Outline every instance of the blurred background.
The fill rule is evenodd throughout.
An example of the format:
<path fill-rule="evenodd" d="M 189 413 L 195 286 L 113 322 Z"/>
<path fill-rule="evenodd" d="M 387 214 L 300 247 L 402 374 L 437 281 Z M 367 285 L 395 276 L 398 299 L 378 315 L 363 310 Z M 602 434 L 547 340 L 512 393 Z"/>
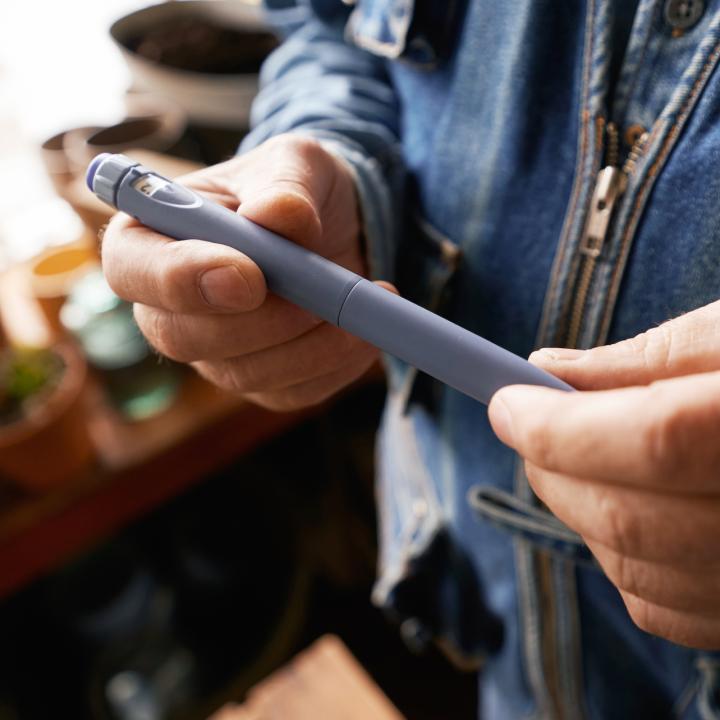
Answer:
<path fill-rule="evenodd" d="M 372 446 L 385 392 L 379 368 L 333 402 L 303 413 L 272 414 L 221 394 L 190 371 L 153 355 L 133 324 L 132 309 L 112 294 L 100 271 L 98 238 L 110 212 L 86 188 L 82 176 L 89 160 L 100 151 L 124 152 L 171 177 L 230 157 L 245 133 L 261 61 L 278 43 L 255 3 L 238 0 L 191 0 L 150 5 L 136 0 L 0 3 L 0 720 L 58 717 L 145 720 L 207 717 L 229 703 L 252 702 L 258 717 L 307 718 L 473 718 L 475 678 L 454 671 L 408 623 L 398 628 L 368 602 L 376 565 Z M 301 693 L 323 695 L 323 711 Z"/>

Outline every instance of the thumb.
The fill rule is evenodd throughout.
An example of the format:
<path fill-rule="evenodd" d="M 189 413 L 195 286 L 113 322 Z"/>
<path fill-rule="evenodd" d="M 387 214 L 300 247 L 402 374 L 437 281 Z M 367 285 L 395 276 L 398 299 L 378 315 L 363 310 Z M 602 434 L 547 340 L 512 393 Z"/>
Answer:
<path fill-rule="evenodd" d="M 531 354 L 530 361 L 564 380 L 578 389 L 596 390 L 635 385 L 645 385 L 660 379 L 716 370 L 720 368 L 720 300 L 674 319 L 627 340 L 583 351 L 573 349 L 545 348 Z"/>

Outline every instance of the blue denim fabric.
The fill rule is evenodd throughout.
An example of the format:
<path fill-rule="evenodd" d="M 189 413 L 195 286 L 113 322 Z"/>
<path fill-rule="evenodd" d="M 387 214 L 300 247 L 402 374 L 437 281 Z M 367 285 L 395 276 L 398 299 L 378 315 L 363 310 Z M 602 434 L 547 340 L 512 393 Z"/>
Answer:
<path fill-rule="evenodd" d="M 715 68 L 720 56 L 720 0 L 707 0 L 699 23 L 680 35 L 667 25 L 661 0 L 639 0 L 633 20 L 624 0 L 490 2 L 486 0 L 266 0 L 272 21 L 284 26 L 288 38 L 266 63 L 245 150 L 282 131 L 310 134 L 348 163 L 358 181 L 373 276 L 396 281 L 405 295 L 523 356 L 539 345 L 565 344 L 582 262 L 579 246 L 596 175 L 604 161 L 607 122 L 645 127 L 650 135 L 630 168 L 628 187 L 616 210 L 605 246 L 594 267 L 575 343 L 582 347 L 620 340 L 720 296 L 720 78 Z M 378 498 L 381 526 L 381 559 L 374 599 L 402 622 L 404 633 L 418 644 L 431 638 L 463 667 L 481 667 L 481 716 L 493 720 L 525 718 L 720 718 L 720 660 L 717 654 L 695 652 L 647 635 L 633 626 L 617 593 L 597 567 L 580 539 L 535 503 L 516 456 L 493 437 L 484 407 L 388 358 L 390 392 L 378 444 Z"/>

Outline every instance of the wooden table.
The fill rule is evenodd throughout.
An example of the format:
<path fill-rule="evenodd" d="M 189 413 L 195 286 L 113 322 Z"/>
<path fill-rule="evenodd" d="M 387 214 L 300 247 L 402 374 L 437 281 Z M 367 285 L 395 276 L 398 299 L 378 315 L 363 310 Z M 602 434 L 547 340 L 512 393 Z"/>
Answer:
<path fill-rule="evenodd" d="M 322 409 L 282 414 L 269 412 L 221 392 L 188 370 L 178 399 L 169 410 L 151 419 L 134 423 L 126 422 L 110 408 L 99 387 L 90 387 L 88 422 L 97 453 L 96 466 L 70 483 L 47 494 L 32 496 L 23 493 L 9 484 L 0 484 L 0 598 L 20 588 L 73 555 L 86 549 L 242 455 Z M 0 275 L 0 310 L 9 336 L 22 344 L 43 346 L 51 340 L 39 309 L 28 297 L 22 267 Z"/>
<path fill-rule="evenodd" d="M 328 634 L 318 640 L 284 667 L 276 671 L 250 691 L 247 701 L 241 705 L 227 705 L 215 714 L 210 720 L 331 720 L 403 720 L 402 716 L 349 651 L 339 638 Z"/>
<path fill-rule="evenodd" d="M 98 456 L 96 467 L 66 486 L 44 495 L 25 495 L 10 485 L 0 485 L 0 597 L 11 593 L 78 552 L 109 536 L 130 522 L 266 441 L 310 416 L 309 411 L 280 414 L 270 412 L 221 393 L 197 376 L 189 372 L 179 398 L 170 410 L 152 419 L 137 423 L 126 423 L 107 406 L 98 390 L 92 400 L 89 421 Z"/>

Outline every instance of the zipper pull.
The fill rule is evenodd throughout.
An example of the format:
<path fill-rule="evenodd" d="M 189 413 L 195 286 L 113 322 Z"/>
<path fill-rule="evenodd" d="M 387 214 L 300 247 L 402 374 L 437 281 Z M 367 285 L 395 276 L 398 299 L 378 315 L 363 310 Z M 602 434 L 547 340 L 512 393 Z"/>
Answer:
<path fill-rule="evenodd" d="M 627 176 L 622 169 L 614 165 L 608 165 L 601 170 L 597 177 L 588 218 L 579 249 L 580 253 L 595 259 L 601 254 L 614 208 L 617 201 L 625 191 L 627 184 Z"/>

